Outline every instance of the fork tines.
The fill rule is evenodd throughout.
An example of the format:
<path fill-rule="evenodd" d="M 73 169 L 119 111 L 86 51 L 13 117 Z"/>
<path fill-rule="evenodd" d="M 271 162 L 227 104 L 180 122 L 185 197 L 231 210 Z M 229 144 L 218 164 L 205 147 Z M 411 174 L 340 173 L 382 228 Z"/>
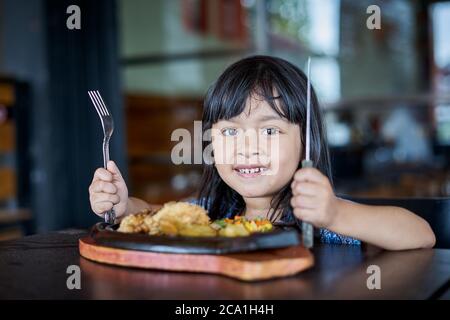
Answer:
<path fill-rule="evenodd" d="M 89 96 L 96 110 L 100 117 L 110 115 L 109 111 L 104 102 L 98 90 L 94 90 L 96 91 L 88 91 Z"/>

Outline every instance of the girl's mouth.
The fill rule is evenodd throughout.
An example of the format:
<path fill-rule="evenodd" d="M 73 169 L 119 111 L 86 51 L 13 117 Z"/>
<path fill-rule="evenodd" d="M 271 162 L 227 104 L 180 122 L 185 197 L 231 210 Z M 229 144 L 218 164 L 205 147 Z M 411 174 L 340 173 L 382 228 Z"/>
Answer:
<path fill-rule="evenodd" d="M 248 166 L 237 166 L 232 169 L 240 176 L 246 178 L 252 178 L 260 176 L 265 174 L 268 170 L 268 168 L 263 166 L 255 165 L 252 165 Z"/>

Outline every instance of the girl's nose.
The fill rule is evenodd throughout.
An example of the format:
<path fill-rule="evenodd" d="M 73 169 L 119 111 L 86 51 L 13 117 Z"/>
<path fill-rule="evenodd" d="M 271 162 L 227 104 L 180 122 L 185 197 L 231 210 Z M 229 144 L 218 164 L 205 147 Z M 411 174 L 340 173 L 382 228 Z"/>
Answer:
<path fill-rule="evenodd" d="M 248 151 L 244 150 L 240 152 L 238 152 L 238 155 L 243 156 L 247 158 L 251 158 L 253 156 L 258 156 L 260 152 L 256 151 L 251 152 L 253 151 L 246 152 Z"/>
<path fill-rule="evenodd" d="M 242 139 L 238 139 L 237 144 L 237 154 L 244 157 L 249 158 L 253 156 L 258 156 L 260 153 L 258 143 L 258 139 L 257 135 L 249 133 L 246 133 Z"/>

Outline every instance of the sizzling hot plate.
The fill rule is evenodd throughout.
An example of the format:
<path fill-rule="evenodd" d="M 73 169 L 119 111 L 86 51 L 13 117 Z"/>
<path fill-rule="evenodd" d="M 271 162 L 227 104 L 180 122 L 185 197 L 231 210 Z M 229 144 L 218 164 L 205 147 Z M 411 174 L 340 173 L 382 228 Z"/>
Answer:
<path fill-rule="evenodd" d="M 101 221 L 92 227 L 90 235 L 96 244 L 103 246 L 123 249 L 167 253 L 200 254 L 224 254 L 280 248 L 300 245 L 301 241 L 298 232 L 294 227 L 286 226 L 275 226 L 272 231 L 264 233 L 256 233 L 249 236 L 237 237 L 233 238 L 227 237 L 196 237 L 174 236 L 152 236 L 144 234 L 134 234 L 118 232 L 119 224 L 109 225 Z"/>

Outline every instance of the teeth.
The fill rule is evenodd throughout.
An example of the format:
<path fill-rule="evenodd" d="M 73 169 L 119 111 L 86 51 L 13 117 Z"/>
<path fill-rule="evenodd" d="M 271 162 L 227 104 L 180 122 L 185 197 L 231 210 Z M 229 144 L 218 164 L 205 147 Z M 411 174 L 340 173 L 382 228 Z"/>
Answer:
<path fill-rule="evenodd" d="M 239 172 L 244 174 L 248 174 L 261 173 L 267 170 L 264 168 L 252 168 L 250 169 L 239 169 Z"/>

